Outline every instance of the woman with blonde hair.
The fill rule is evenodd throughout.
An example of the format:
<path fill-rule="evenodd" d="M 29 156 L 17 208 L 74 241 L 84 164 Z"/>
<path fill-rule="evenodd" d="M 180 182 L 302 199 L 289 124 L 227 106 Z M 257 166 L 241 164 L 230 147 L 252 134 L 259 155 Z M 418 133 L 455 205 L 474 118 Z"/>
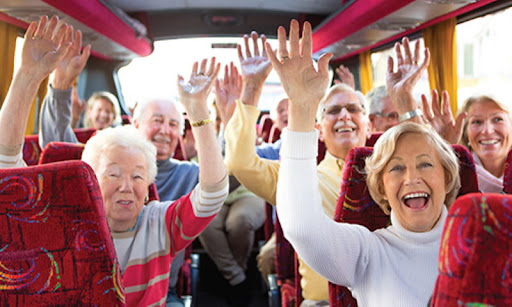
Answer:
<path fill-rule="evenodd" d="M 109 127 L 116 126 L 121 124 L 121 117 L 118 99 L 112 94 L 106 91 L 94 92 L 87 102 L 87 108 L 84 119 L 84 126 L 87 128 L 93 128 L 100 130 Z"/>
<path fill-rule="evenodd" d="M 311 55 L 311 24 L 304 22 L 302 44 L 299 44 L 299 23 L 293 20 L 290 27 L 290 50 L 286 49 L 286 34 L 283 27 L 278 30 L 280 61 L 269 44 L 266 50 L 290 98 L 288 129 L 284 129 L 282 138 L 281 161 L 277 191 L 277 211 L 285 235 L 297 252 L 310 267 L 332 282 L 349 288 L 360 306 L 426 306 L 431 295 L 437 275 L 437 258 L 447 209 L 456 195 L 460 185 L 458 160 L 451 148 L 433 129 L 414 123 L 404 123 L 389 129 L 375 144 L 375 153 L 367 160 L 370 193 L 383 209 L 391 215 L 391 226 L 371 232 L 366 228 L 355 224 L 337 223 L 323 213 L 318 179 L 315 175 L 318 133 L 315 129 L 315 113 L 329 83 L 327 70 L 329 55 L 322 56 L 318 61 L 318 70 L 313 65 Z"/>
<path fill-rule="evenodd" d="M 464 102 L 462 111 L 467 113 L 467 118 L 463 130 L 461 141 L 460 143 L 471 151 L 476 165 L 479 187 L 484 192 L 500 193 L 503 192 L 503 176 L 507 157 L 512 145 L 512 121 L 509 108 L 498 99 L 489 95 L 472 96 Z"/>

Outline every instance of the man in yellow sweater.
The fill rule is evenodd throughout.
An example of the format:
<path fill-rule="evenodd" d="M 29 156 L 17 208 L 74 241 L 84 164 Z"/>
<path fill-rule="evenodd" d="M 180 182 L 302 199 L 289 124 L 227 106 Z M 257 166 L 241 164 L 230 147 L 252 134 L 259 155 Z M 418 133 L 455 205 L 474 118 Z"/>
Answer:
<path fill-rule="evenodd" d="M 226 162 L 228 171 L 238 179 L 245 187 L 271 204 L 276 204 L 276 192 L 279 168 L 279 162 L 260 158 L 256 154 L 255 144 L 256 140 L 256 122 L 259 116 L 258 103 L 264 83 L 271 69 L 271 65 L 263 48 L 258 45 L 258 34 L 253 32 L 250 39 L 245 35 L 245 54 L 239 45 L 238 51 L 243 79 L 241 99 L 237 101 L 235 111 L 225 130 L 226 148 Z M 326 215 L 333 217 L 336 201 L 340 192 L 341 174 L 345 156 L 351 148 L 364 145 L 367 138 L 370 134 L 371 126 L 366 112 L 364 96 L 345 85 L 339 84 L 330 88 L 319 106 L 317 124 L 321 134 L 321 139 L 325 142 L 327 149 L 326 156 L 317 168 L 323 207 Z M 326 280 L 308 267 L 299 258 L 300 264 L 299 272 L 302 276 L 301 284 L 303 292 L 304 301 L 301 306 L 320 306 L 328 304 L 328 284 Z M 249 40 L 253 40 L 253 48 L 252 53 L 249 47 Z M 280 54 L 281 59 L 288 59 L 288 54 Z M 262 35 L 261 40 L 264 45 L 265 37 Z M 282 27 L 278 31 L 285 31 Z"/>

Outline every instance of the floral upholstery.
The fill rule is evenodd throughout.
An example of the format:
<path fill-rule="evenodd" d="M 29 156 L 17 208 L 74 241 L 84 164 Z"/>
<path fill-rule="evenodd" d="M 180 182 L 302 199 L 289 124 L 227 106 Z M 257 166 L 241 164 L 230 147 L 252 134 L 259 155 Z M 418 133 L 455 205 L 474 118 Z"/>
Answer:
<path fill-rule="evenodd" d="M 388 226 L 390 222 L 389 216 L 385 214 L 370 196 L 366 183 L 366 177 L 364 171 L 365 163 L 365 159 L 373 153 L 373 148 L 369 147 L 356 147 L 349 151 L 346 157 L 344 167 L 342 174 L 340 197 L 338 199 L 334 219 L 338 222 L 344 222 L 366 226 L 371 231 Z M 465 194 L 479 191 L 474 162 L 471 155 L 467 149 L 459 145 L 451 145 L 459 159 L 460 167 L 461 187 L 459 191 L 459 196 Z M 330 302 L 331 306 L 349 306 L 354 307 L 358 304 L 347 288 L 329 283 Z"/>
<path fill-rule="evenodd" d="M 0 169 L 0 269 L 0 301 L 6 306 L 124 306 L 124 289 L 112 239 L 107 223 L 100 190 L 92 169 L 82 161 L 70 161 L 22 168 Z"/>
<path fill-rule="evenodd" d="M 512 306 L 512 196 L 497 194 L 469 194 L 456 200 L 451 207 L 444 227 L 438 263 L 439 275 L 436 282 L 430 306 Z"/>

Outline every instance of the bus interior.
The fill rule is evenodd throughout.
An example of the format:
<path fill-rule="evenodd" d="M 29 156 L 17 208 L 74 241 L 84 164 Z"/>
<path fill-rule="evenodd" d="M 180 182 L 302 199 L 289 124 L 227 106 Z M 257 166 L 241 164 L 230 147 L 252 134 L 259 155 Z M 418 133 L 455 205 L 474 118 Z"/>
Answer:
<path fill-rule="evenodd" d="M 407 35 L 411 41 L 421 39 L 421 44 L 429 48 L 432 55 L 431 66 L 420 82 L 417 96 L 430 93 L 431 87 L 449 91 L 451 111 L 456 115 L 463 101 L 478 88 L 498 88 L 503 92 L 511 81 L 512 59 L 508 53 L 510 39 L 506 29 L 511 26 L 512 0 L 276 0 L 237 1 L 217 0 L 173 1 L 153 0 L 0 0 L 0 40 L 2 44 L 0 87 L 0 102 L 4 101 L 19 60 L 23 36 L 30 22 L 37 21 L 41 15 L 55 16 L 83 33 L 83 46 L 91 45 L 91 56 L 75 84 L 79 97 L 86 99 L 96 92 L 105 90 L 117 96 L 124 123 L 129 123 L 133 108 L 140 101 L 155 95 L 176 97 L 175 75 L 182 65 L 189 67 L 195 61 L 215 55 L 221 60 L 222 64 L 237 63 L 236 43 L 242 44 L 244 35 L 255 31 L 260 34 L 265 34 L 276 48 L 277 28 L 283 26 L 288 29 L 291 19 L 299 20 L 300 25 L 309 20 L 313 28 L 312 40 L 313 58 L 318 59 L 322 54 L 332 53 L 333 57 L 329 64 L 334 76 L 337 67 L 344 65 L 353 73 L 356 89 L 365 94 L 372 88 L 385 84 L 385 74 L 388 56 L 393 54 L 393 45 Z M 248 276 L 251 280 L 251 291 L 247 306 L 299 306 L 302 301 L 293 250 L 275 261 L 280 276 L 267 285 L 257 270 L 256 257 L 259 247 L 267 240 L 274 229 L 271 210 L 267 208 L 265 225 L 258 231 L 257 240 L 249 260 Z M 187 306 L 227 306 L 222 296 L 229 288 L 207 253 L 196 239 L 186 261 L 188 268 L 180 277 L 179 291 Z M 274 105 L 276 98 L 284 93 L 277 77 L 272 74 L 264 89 L 258 133 L 264 141 L 273 142 L 280 137 L 269 114 Z M 37 146 L 39 115 L 48 82 L 42 85 L 32 106 L 25 132 L 24 158 L 27 163 L 35 165 L 40 162 L 42 149 Z M 185 139 L 181 139 L 175 157 L 188 161 Z M 84 129 L 77 132 L 77 137 L 85 143 L 92 131 Z M 9 291 L 0 278 L 0 292 Z M 82 149 L 78 149 L 78 154 L 70 154 L 69 160 L 79 157 Z M 186 44 L 190 41 L 203 41 L 203 44 Z M 339 302 L 335 304 L 331 302 L 331 306 L 349 306 Z M 4 250 L 0 239 L 0 253 Z M 167 58 L 164 65 L 161 58 Z M 289 262 L 279 264 L 279 260 Z M 7 302 L 4 296 L 0 301 Z"/>

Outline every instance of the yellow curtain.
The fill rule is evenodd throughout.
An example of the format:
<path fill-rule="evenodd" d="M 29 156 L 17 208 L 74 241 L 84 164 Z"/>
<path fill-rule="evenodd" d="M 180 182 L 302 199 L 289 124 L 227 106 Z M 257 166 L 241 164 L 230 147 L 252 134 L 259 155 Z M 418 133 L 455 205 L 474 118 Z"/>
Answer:
<path fill-rule="evenodd" d="M 425 46 L 429 48 L 431 55 L 430 65 L 428 67 L 429 82 L 431 89 L 436 89 L 440 92 L 444 90 L 448 91 L 450 97 L 451 107 L 454 116 L 457 112 L 457 92 L 458 86 L 457 63 L 456 30 L 457 21 L 455 17 L 430 27 L 424 29 L 422 32 L 425 43 Z"/>
<path fill-rule="evenodd" d="M 16 41 L 18 28 L 10 24 L 0 21 L 0 46 L 2 46 L 0 49 L 0 107 L 2 105 L 8 91 L 12 78 L 14 66 L 14 62 Z"/>
<path fill-rule="evenodd" d="M 48 84 L 49 77 L 46 77 L 41 84 L 38 90 L 37 95 L 32 104 L 29 115 L 25 132 L 25 134 L 38 134 L 38 128 L 37 121 L 39 116 L 39 112 L 43 102 L 45 96 L 46 96 Z"/>
<path fill-rule="evenodd" d="M 364 52 L 360 53 L 359 58 L 360 74 L 361 88 L 361 92 L 366 95 L 373 87 L 373 77 L 371 61 L 371 51 L 369 50 Z"/>

